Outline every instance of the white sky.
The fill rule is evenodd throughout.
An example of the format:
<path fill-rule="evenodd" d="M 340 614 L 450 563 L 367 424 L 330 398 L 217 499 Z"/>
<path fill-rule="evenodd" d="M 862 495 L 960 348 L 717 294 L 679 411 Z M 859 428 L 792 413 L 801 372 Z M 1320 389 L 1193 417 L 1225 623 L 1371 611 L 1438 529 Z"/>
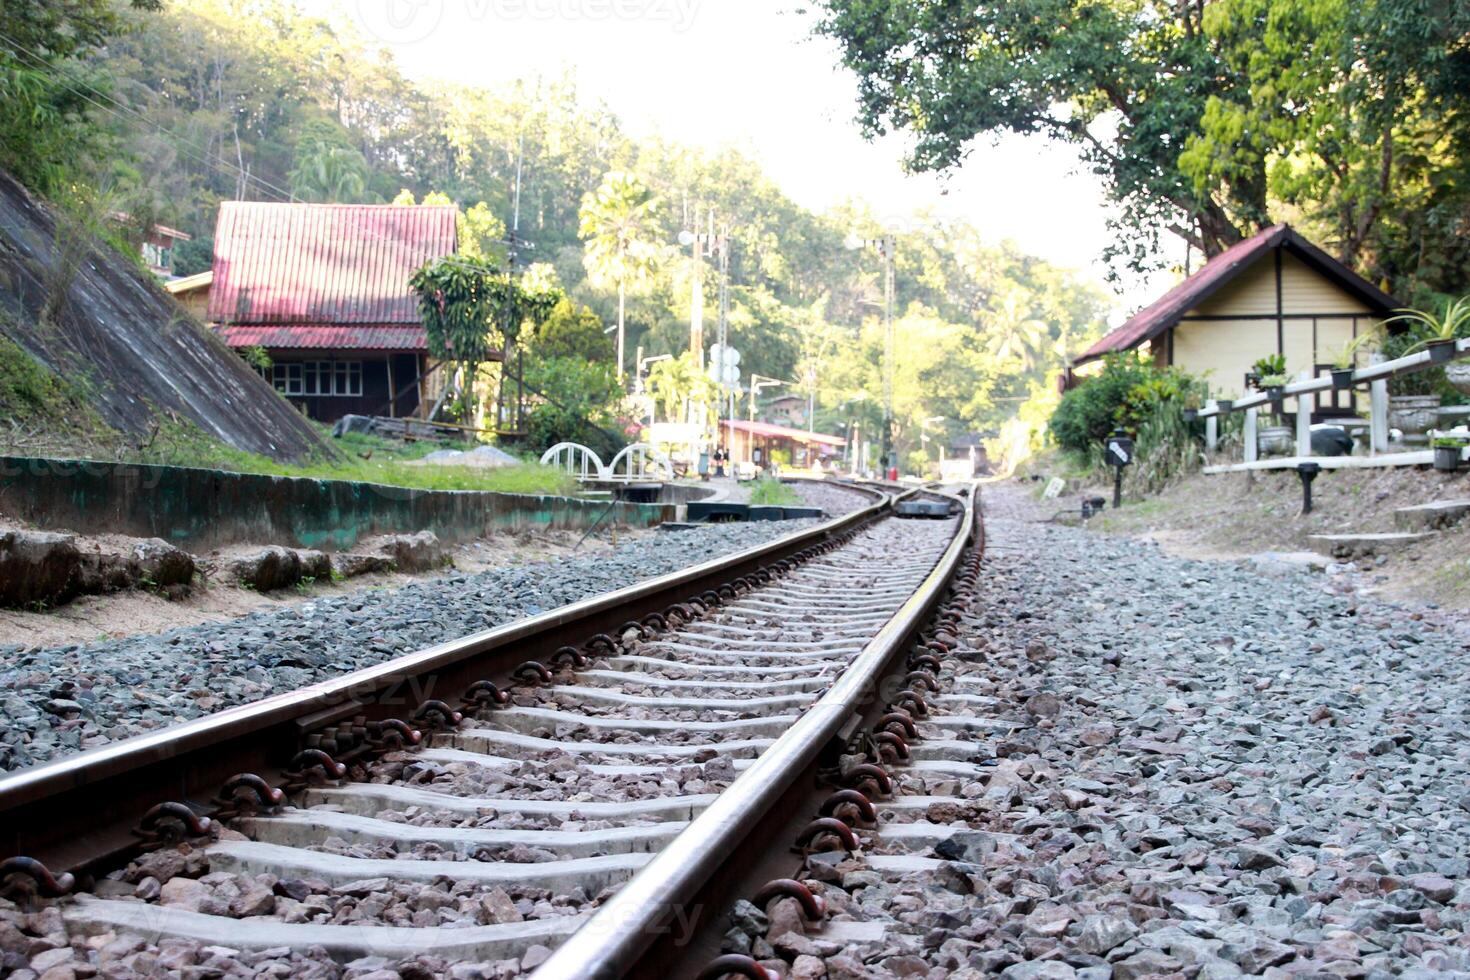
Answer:
<path fill-rule="evenodd" d="M 300 0 L 310 13 L 347 18 L 391 49 L 406 74 L 489 86 L 539 74 L 553 78 L 571 70 L 584 97 L 603 99 L 634 136 L 658 133 L 682 143 L 714 148 L 732 144 L 760 162 L 777 185 L 801 204 L 820 211 L 849 197 L 865 197 L 878 215 L 897 223 L 920 207 L 967 220 L 993 241 L 1011 239 L 1023 249 L 1102 282 L 1101 252 L 1107 241 L 1104 204 L 1097 181 L 1079 167 L 1072 149 L 1037 138 L 1007 137 L 992 145 L 982 137 L 964 166 L 947 178 L 905 175 L 900 165 L 904 147 L 900 137 L 867 143 L 855 123 L 856 83 L 839 65 L 834 45 L 811 36 L 812 15 L 798 13 L 803 0 Z M 1151 298 L 1147 284 L 1133 283 L 1119 303 L 1119 313 Z M 1166 277 L 1153 283 L 1155 291 L 1169 285 Z"/>

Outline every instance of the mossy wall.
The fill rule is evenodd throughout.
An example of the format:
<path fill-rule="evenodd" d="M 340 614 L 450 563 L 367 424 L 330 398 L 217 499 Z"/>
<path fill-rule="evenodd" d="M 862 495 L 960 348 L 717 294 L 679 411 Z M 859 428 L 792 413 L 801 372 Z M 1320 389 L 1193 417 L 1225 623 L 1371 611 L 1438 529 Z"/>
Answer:
<path fill-rule="evenodd" d="M 0 456 L 0 513 L 46 528 L 88 534 L 111 533 L 160 538 L 196 551 L 244 542 L 280 544 L 334 551 L 349 549 L 366 536 L 429 530 L 448 542 L 474 539 L 492 531 L 547 528 L 582 529 L 596 523 L 646 527 L 677 519 L 677 505 L 608 503 L 571 498 L 470 491 L 429 491 L 366 483 L 244 474 L 171 466 Z"/>

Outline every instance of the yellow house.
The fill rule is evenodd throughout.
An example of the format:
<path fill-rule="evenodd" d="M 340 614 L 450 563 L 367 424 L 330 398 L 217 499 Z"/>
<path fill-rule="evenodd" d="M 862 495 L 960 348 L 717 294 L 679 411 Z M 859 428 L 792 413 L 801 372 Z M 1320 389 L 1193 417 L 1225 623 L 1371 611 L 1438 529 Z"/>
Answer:
<path fill-rule="evenodd" d="M 1231 247 L 1091 347 L 1075 361 L 1075 366 L 1099 359 L 1106 354 L 1135 348 L 1144 350 L 1159 366 L 1174 365 L 1206 379 L 1214 396 L 1233 399 L 1244 392 L 1245 376 L 1260 357 L 1284 354 L 1288 373 L 1292 377 L 1305 370 L 1315 375 L 1330 369 L 1341 350 L 1357 336 L 1373 329 L 1402 305 L 1284 224 L 1279 224 Z M 1351 393 L 1328 393 L 1317 407 L 1326 415 L 1353 411 Z"/>

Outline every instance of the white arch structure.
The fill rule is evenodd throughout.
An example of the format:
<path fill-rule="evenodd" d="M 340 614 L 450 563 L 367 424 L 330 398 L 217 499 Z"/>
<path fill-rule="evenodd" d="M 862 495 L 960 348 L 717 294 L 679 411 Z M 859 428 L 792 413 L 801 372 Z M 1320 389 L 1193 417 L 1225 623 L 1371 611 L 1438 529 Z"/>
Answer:
<path fill-rule="evenodd" d="M 541 464 L 556 467 L 581 480 L 594 479 L 604 479 L 609 471 L 595 452 L 584 445 L 564 441 L 549 448 L 540 459 Z"/>
<path fill-rule="evenodd" d="M 540 464 L 553 466 L 580 480 L 627 481 L 650 479 L 667 480 L 673 477 L 672 463 L 666 455 L 651 444 L 636 443 L 625 448 L 614 457 L 610 464 L 605 465 L 594 451 L 581 444 L 563 442 L 550 447 L 540 459 Z"/>
<path fill-rule="evenodd" d="M 608 476 L 612 479 L 673 479 L 673 468 L 668 456 L 649 443 L 635 443 L 625 448 L 616 455 L 608 468 Z M 619 472 L 620 464 L 623 464 L 623 472 Z"/>

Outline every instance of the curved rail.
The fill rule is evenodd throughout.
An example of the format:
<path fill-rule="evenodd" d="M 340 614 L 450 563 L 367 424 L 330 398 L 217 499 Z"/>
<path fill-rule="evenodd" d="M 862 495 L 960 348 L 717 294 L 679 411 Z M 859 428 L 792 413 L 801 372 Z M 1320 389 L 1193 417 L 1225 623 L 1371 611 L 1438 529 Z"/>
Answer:
<path fill-rule="evenodd" d="M 974 493 L 965 495 L 939 494 L 960 502 L 964 509 L 953 541 L 920 587 L 868 644 L 828 692 L 697 818 L 575 933 L 535 972 L 536 980 L 581 980 L 658 974 L 649 951 L 670 933 L 669 923 L 677 916 L 687 917 L 702 886 L 736 856 L 749 835 L 846 724 L 857 713 L 871 702 L 881 675 L 935 608 L 976 532 Z"/>
<path fill-rule="evenodd" d="M 371 724 L 402 719 L 415 709 L 435 705 L 442 692 L 468 692 L 490 674 L 507 674 L 534 655 L 617 627 L 726 582 L 878 517 L 898 497 L 861 487 L 876 500 L 867 507 L 740 552 L 410 654 L 321 683 L 237 707 L 155 733 L 138 736 L 0 778 L 0 857 L 21 856 L 38 860 L 53 872 L 83 870 L 136 853 L 139 843 L 133 830 L 155 804 L 165 800 L 208 801 L 237 774 L 279 775 L 293 766 L 306 736 L 350 719 L 364 718 Z"/>

